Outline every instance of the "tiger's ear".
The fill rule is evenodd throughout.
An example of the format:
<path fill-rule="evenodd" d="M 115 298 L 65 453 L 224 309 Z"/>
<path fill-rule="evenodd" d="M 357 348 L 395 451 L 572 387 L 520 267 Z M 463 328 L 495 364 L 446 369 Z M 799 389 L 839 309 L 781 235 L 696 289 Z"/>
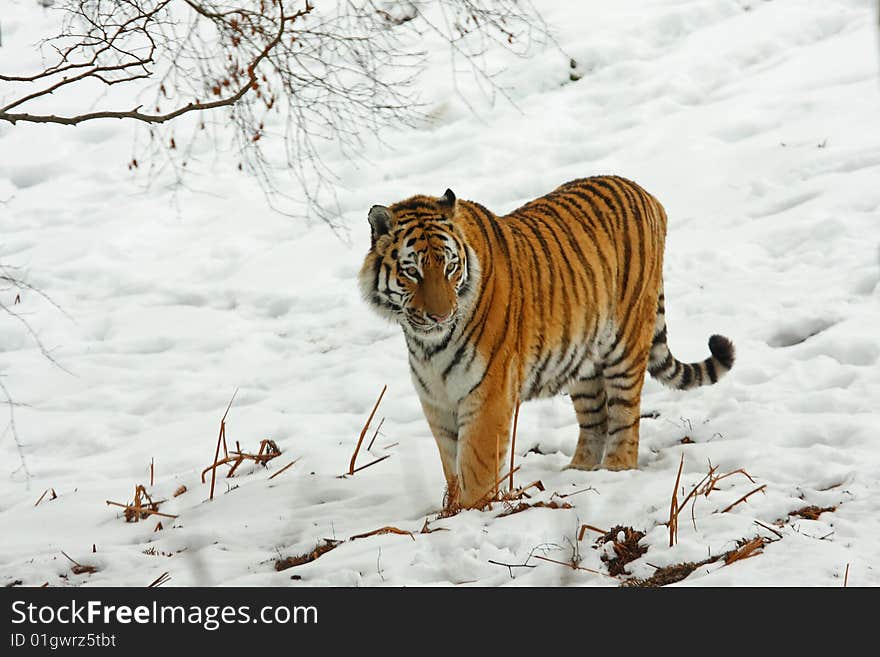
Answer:
<path fill-rule="evenodd" d="M 446 216 L 451 218 L 454 214 L 456 206 L 456 197 L 451 189 L 447 189 L 442 197 L 437 200 L 443 212 Z"/>
<path fill-rule="evenodd" d="M 391 228 L 392 218 L 390 212 L 387 207 L 379 205 L 373 205 L 368 214 L 368 220 L 371 226 L 371 244 L 373 248 L 380 237 L 389 233 Z"/>

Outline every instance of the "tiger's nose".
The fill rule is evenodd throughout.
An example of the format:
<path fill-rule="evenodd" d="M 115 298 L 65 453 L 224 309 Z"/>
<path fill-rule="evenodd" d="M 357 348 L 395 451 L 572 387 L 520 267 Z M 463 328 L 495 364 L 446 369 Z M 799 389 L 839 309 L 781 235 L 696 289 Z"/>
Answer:
<path fill-rule="evenodd" d="M 450 317 L 451 313 L 441 314 L 437 314 L 428 312 L 426 313 L 427 317 L 436 323 L 442 323 L 446 321 Z"/>

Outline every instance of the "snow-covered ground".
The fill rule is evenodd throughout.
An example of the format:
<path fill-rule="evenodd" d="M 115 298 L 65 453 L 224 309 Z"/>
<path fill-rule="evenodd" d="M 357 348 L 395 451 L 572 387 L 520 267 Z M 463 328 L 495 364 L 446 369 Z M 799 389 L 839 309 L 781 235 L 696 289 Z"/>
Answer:
<path fill-rule="evenodd" d="M 756 534 L 775 540 L 754 558 L 698 568 L 682 585 L 841 585 L 848 565 L 848 585 L 880 585 L 880 93 L 875 4 L 869 0 L 641 0 L 623 3 L 536 1 L 561 46 L 510 63 L 502 80 L 516 104 L 476 100 L 475 115 L 454 92 L 445 53 L 439 51 L 420 84 L 435 118 L 429 127 L 392 133 L 365 153 L 370 163 L 347 162 L 328 148 L 326 158 L 342 177 L 338 195 L 351 233 L 346 244 L 320 223 L 308 226 L 267 211 L 258 188 L 236 171 L 232 157 L 192 183 L 198 192 L 144 187 L 127 169 L 135 127 L 118 121 L 71 128 L 0 124 L 0 260 L 50 296 L 63 312 L 28 289 L 2 291 L 2 302 L 26 319 L 59 366 L 48 361 L 19 320 L 0 315 L 0 376 L 15 401 L 14 420 L 28 472 L 22 466 L 10 427 L 0 439 L 0 583 L 143 586 L 168 571 L 171 585 L 617 585 L 606 576 L 538 560 L 531 554 L 569 562 L 576 544 L 583 568 L 606 572 L 593 531 L 577 542 L 579 526 L 629 526 L 645 532 L 646 553 L 628 566 L 634 577 L 649 577 L 657 567 L 719 555 Z M 670 347 L 682 361 L 703 359 L 709 334 L 724 333 L 737 344 L 738 364 L 719 385 L 690 392 L 670 391 L 649 380 L 642 408 L 660 415 L 643 420 L 638 472 L 562 472 L 576 444 L 577 424 L 567 397 L 525 404 L 521 409 L 516 447 L 517 483 L 544 482 L 530 503 L 590 488 L 564 500 L 573 508 L 534 508 L 503 518 L 504 505 L 437 520 L 444 485 L 438 456 L 409 377 L 401 331 L 374 316 L 360 298 L 355 278 L 369 241 L 366 210 L 416 193 L 441 194 L 447 187 L 502 213 L 573 178 L 603 173 L 621 174 L 639 182 L 664 203 L 669 216 L 665 278 Z M 284 451 L 266 470 L 244 464 L 233 479 L 219 479 L 213 502 L 198 475 L 213 457 L 221 417 L 234 390 L 239 390 L 226 422 L 228 440 L 250 450 L 269 437 Z M 17 2 L 4 15 L 0 67 L 29 52 L 48 16 L 29 2 Z M 729 477 L 681 514 L 678 543 L 670 549 L 665 524 L 681 455 L 680 500 L 713 465 L 750 474 Z M 154 497 L 176 518 L 128 523 L 105 501 L 130 502 L 135 484 L 149 484 L 150 459 L 155 461 Z M 348 541 L 309 564 L 276 573 L 276 559 L 307 553 L 326 538 L 340 540 L 387 526 L 418 533 L 428 517 L 434 533 L 389 534 Z M 358 435 L 384 383 L 389 386 L 373 424 L 386 418 L 370 454 L 362 448 L 358 465 L 387 454 L 391 458 L 344 479 Z M 787 515 L 808 505 L 837 508 L 814 521 Z M 98 571 L 75 576 L 62 552 Z M 722 514 L 725 508 L 762 484 L 767 487 Z M 297 464 L 269 482 L 269 476 L 297 457 Z M 583 78 L 569 82 L 569 57 Z M 33 504 L 51 486 L 58 498 Z M 537 566 L 509 569 L 489 562 Z"/>

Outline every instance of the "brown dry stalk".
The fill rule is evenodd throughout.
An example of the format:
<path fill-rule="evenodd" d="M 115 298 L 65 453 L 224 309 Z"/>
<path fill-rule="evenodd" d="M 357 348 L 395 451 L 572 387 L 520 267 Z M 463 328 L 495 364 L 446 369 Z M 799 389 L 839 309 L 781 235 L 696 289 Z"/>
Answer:
<path fill-rule="evenodd" d="M 175 515 L 162 513 L 155 510 L 133 505 L 119 503 L 114 501 L 106 500 L 106 505 L 112 505 L 121 507 L 136 514 L 144 514 L 155 515 L 175 519 L 179 516 Z"/>
<path fill-rule="evenodd" d="M 154 485 L 154 460 L 151 456 L 150 471 L 150 483 L 151 489 Z"/>
<path fill-rule="evenodd" d="M 427 534 L 432 533 L 438 531 L 449 531 L 449 529 L 444 527 L 433 528 L 429 528 L 429 519 L 426 517 L 425 521 L 422 528 L 419 533 L 423 534 Z"/>
<path fill-rule="evenodd" d="M 367 451 L 371 450 L 376 438 L 379 434 L 381 428 L 386 418 L 384 416 L 380 421 L 373 435 L 369 444 L 368 443 Z"/>
<path fill-rule="evenodd" d="M 718 467 L 710 465 L 709 471 L 691 490 L 678 507 L 676 511 L 677 516 L 684 508 L 688 501 L 695 497 L 696 495 L 701 494 L 705 491 L 706 495 L 713 489 L 714 475 Z M 705 486 L 704 483 L 708 481 L 710 483 Z"/>
<path fill-rule="evenodd" d="M 465 508 L 469 510 L 478 508 L 482 508 L 489 504 L 493 501 L 497 501 L 497 497 L 490 498 L 490 494 L 494 491 L 497 491 L 499 485 L 502 482 L 520 468 L 518 465 L 516 468 L 505 474 L 495 481 L 495 483 L 486 490 L 486 492 L 471 505 Z"/>
<path fill-rule="evenodd" d="M 516 514 L 529 509 L 534 508 L 563 509 L 571 509 L 574 507 L 570 504 L 565 502 L 558 502 L 550 500 L 552 501 L 546 502 L 540 501 L 535 503 L 519 502 L 516 506 L 512 506 L 498 515 L 497 518 L 505 517 Z"/>
<path fill-rule="evenodd" d="M 225 440 L 225 420 L 238 391 L 237 387 L 233 394 L 221 420 L 219 433 L 213 461 L 214 465 L 212 469 L 212 474 L 209 498 L 212 501 L 215 487 L 216 473 L 216 467 L 219 457 L 219 452 L 221 440 L 224 448 L 224 455 L 228 457 L 228 453 Z"/>
<path fill-rule="evenodd" d="M 354 452 L 351 458 L 349 470 L 348 474 L 354 474 L 355 470 L 355 462 L 360 448 L 366 433 L 378 407 L 387 389 L 387 383 L 383 388 L 361 432 Z"/>
<path fill-rule="evenodd" d="M 388 454 L 373 461 L 364 465 L 360 466 L 356 468 L 352 471 L 347 474 L 352 475 L 373 465 L 374 465 L 391 457 L 392 455 Z"/>
<path fill-rule="evenodd" d="M 571 493 L 563 494 L 559 494 L 558 492 L 554 492 L 553 496 L 563 499 L 576 495 L 586 492 L 590 491 L 599 492 L 591 486 L 586 488 L 575 491 Z"/>
<path fill-rule="evenodd" d="M 88 565 L 81 564 L 73 559 L 66 553 L 66 552 L 62 551 L 60 552 L 75 565 L 71 569 L 72 574 L 89 574 L 97 572 L 98 568 L 96 566 Z"/>
<path fill-rule="evenodd" d="M 242 451 L 237 440 L 236 443 L 236 450 L 231 452 L 227 452 L 225 457 L 216 461 L 202 471 L 201 476 L 202 483 L 205 483 L 205 476 L 209 470 L 215 473 L 217 468 L 222 465 L 227 465 L 231 464 L 230 469 L 227 473 L 227 478 L 234 476 L 236 469 L 246 460 L 251 460 L 263 466 L 269 461 L 283 454 L 275 442 L 269 439 L 265 439 L 260 442 L 259 452 L 255 454 Z M 224 425 L 223 433 L 225 441 L 225 427 Z M 212 483 L 214 479 L 214 475 L 212 473 Z"/>
<path fill-rule="evenodd" d="M 697 496 L 702 495 L 708 498 L 711 492 L 718 489 L 717 484 L 722 480 L 728 477 L 738 474 L 742 474 L 754 483 L 752 477 L 743 469 L 739 469 L 720 475 L 715 475 L 719 467 L 713 466 L 710 461 L 708 472 L 689 492 L 678 506 L 675 514 L 676 518 L 675 521 L 676 539 L 677 541 L 677 522 L 678 516 L 690 500 L 691 502 L 691 517 L 694 528 L 696 531 L 695 506 Z"/>
<path fill-rule="evenodd" d="M 159 521 L 154 529 L 154 533 L 162 530 L 163 528 L 161 521 Z"/>
<path fill-rule="evenodd" d="M 330 539 L 323 539 L 323 544 L 318 544 L 312 551 L 296 557 L 289 557 L 276 561 L 275 566 L 276 571 L 281 571 L 293 567 L 309 563 L 315 560 L 325 553 L 330 551 L 342 544 L 344 542 Z"/>
<path fill-rule="evenodd" d="M 34 505 L 34 507 L 38 506 L 44 498 L 46 494 L 51 492 L 51 496 L 49 499 L 49 501 L 53 500 L 57 498 L 57 494 L 55 493 L 54 488 L 46 489 Z"/>
<path fill-rule="evenodd" d="M 567 567 L 575 570 L 579 570 L 595 574 L 614 579 L 616 578 L 606 573 L 599 571 L 583 567 L 570 562 L 568 563 L 537 555 L 532 555 L 534 558 L 546 561 Z"/>
<path fill-rule="evenodd" d="M 783 535 L 778 531 L 754 519 L 754 523 L 778 536 L 779 540 L 783 538 Z"/>
<path fill-rule="evenodd" d="M 720 476 L 715 479 L 715 483 L 727 477 L 737 474 L 741 474 L 748 478 L 752 483 L 756 483 L 755 481 L 744 469 L 740 468 Z M 706 497 L 714 488 L 714 487 L 706 491 Z"/>
<path fill-rule="evenodd" d="M 766 488 L 766 484 L 764 484 L 748 493 L 724 509 L 721 513 L 725 513 L 729 511 L 737 505 L 744 501 L 749 497 L 755 493 L 762 491 Z"/>
<path fill-rule="evenodd" d="M 177 497 L 182 494 L 188 491 L 185 485 L 182 485 L 176 489 L 173 494 L 173 497 Z"/>
<path fill-rule="evenodd" d="M 587 530 L 590 530 L 599 533 L 600 535 L 604 535 L 608 533 L 608 531 L 599 528 L 588 524 L 582 524 L 579 530 L 578 537 L 578 541 L 582 541 Z"/>
<path fill-rule="evenodd" d="M 759 536 L 745 542 L 736 549 L 725 554 L 724 561 L 725 565 L 729 565 L 735 562 L 761 553 L 760 550 L 766 544 L 767 540 L 763 537 Z"/>
<path fill-rule="evenodd" d="M 524 496 L 527 497 L 531 497 L 524 492 L 534 487 L 543 492 L 546 490 L 541 480 L 537 480 L 525 486 L 509 492 L 502 496 L 502 499 L 518 499 Z M 558 496 L 561 498 L 565 496 Z"/>
<path fill-rule="evenodd" d="M 814 506 L 807 506 L 797 510 L 789 512 L 788 516 L 797 516 L 809 520 L 818 520 L 820 515 L 823 513 L 836 511 L 837 506 L 821 507 L 813 505 Z"/>
<path fill-rule="evenodd" d="M 764 546 L 776 541 L 763 537 L 756 537 L 751 539 L 743 539 L 739 541 L 737 547 L 719 555 L 713 556 L 698 562 L 687 562 L 658 568 L 652 576 L 646 579 L 633 578 L 623 581 L 622 586 L 637 587 L 659 587 L 678 582 L 686 578 L 699 567 L 723 560 L 725 565 L 729 565 L 743 559 L 761 554 Z"/>
<path fill-rule="evenodd" d="M 386 526 L 370 532 L 351 536 L 348 541 L 353 541 L 359 539 L 379 535 L 391 533 L 401 535 L 407 535 L 415 541 L 415 537 L 411 532 L 391 526 Z"/>
<path fill-rule="evenodd" d="M 284 472 L 295 464 L 302 457 L 298 457 L 279 470 L 268 478 L 270 480 L 276 477 Z"/>
<path fill-rule="evenodd" d="M 158 587 L 170 580 L 171 578 L 168 572 L 163 572 L 160 576 L 147 586 L 149 588 Z"/>
<path fill-rule="evenodd" d="M 843 586 L 847 588 L 848 580 L 848 574 L 850 565 L 848 562 L 846 565 L 844 582 Z"/>
<path fill-rule="evenodd" d="M 518 417 L 520 406 L 520 402 L 518 399 L 516 406 L 514 417 L 512 437 L 510 451 L 510 471 L 508 491 L 512 493 L 514 486 L 513 471 L 514 465 L 515 445 L 517 430 Z"/>
<path fill-rule="evenodd" d="M 669 547 L 673 547 L 677 538 L 679 508 L 677 502 L 677 496 L 680 479 L 683 467 L 683 454 L 682 454 L 672 496 L 670 510 L 670 515 L 668 523 L 669 535 Z"/>

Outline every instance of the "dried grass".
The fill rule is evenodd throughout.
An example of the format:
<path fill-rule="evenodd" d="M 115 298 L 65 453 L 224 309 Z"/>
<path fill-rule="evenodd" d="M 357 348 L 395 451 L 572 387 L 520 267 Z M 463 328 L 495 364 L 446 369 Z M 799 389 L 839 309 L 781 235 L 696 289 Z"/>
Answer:
<path fill-rule="evenodd" d="M 281 571 L 315 561 L 321 556 L 341 545 L 344 541 L 329 539 L 323 539 L 323 543 L 318 545 L 310 552 L 297 556 L 276 560 L 275 567 L 275 571 Z"/>
<path fill-rule="evenodd" d="M 627 564 L 639 558 L 647 552 L 648 547 L 638 543 L 646 534 L 630 527 L 616 526 L 596 540 L 598 545 L 611 544 L 615 557 L 603 553 L 600 558 L 605 564 L 611 576 L 629 575 L 625 568 Z M 623 534 L 622 541 L 619 534 Z"/>
<path fill-rule="evenodd" d="M 126 504 L 106 500 L 106 504 L 124 508 L 124 517 L 126 522 L 137 522 L 153 515 L 175 519 L 176 515 L 163 513 L 158 511 L 159 506 L 165 500 L 154 501 L 146 490 L 143 485 L 136 485 L 133 502 Z"/>
<path fill-rule="evenodd" d="M 352 475 L 356 472 L 355 467 L 355 462 L 360 448 L 370 424 L 387 389 L 387 383 L 383 388 L 373 408 L 364 425 L 351 458 L 349 467 L 348 474 Z"/>
<path fill-rule="evenodd" d="M 823 513 L 836 511 L 837 507 L 836 506 L 822 507 L 813 505 L 807 506 L 797 510 L 789 512 L 789 517 L 794 516 L 809 520 L 818 520 L 820 515 Z"/>
<path fill-rule="evenodd" d="M 38 506 L 43 500 L 47 493 L 51 493 L 51 496 L 48 501 L 54 500 L 58 497 L 53 487 L 45 490 L 38 500 L 35 502 L 34 507 Z"/>

